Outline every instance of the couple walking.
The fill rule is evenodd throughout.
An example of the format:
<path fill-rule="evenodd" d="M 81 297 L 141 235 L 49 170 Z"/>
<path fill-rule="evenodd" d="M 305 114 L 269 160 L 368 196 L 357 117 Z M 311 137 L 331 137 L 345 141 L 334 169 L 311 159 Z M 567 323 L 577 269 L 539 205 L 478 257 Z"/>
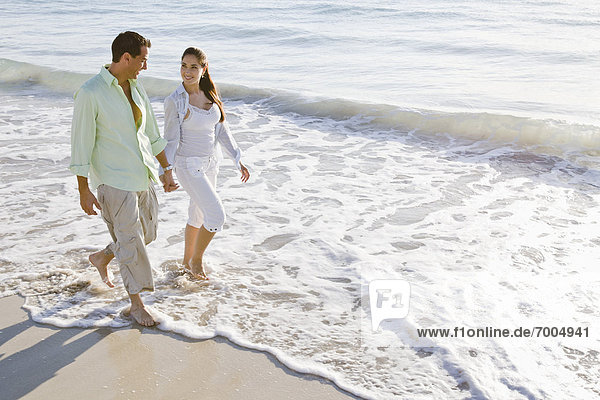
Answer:
<path fill-rule="evenodd" d="M 141 70 L 147 69 L 148 50 L 151 46 L 150 41 L 137 33 L 129 31 L 117 35 L 112 44 L 112 63 L 101 68 L 101 72 L 89 80 L 75 93 L 71 140 L 72 147 L 70 169 L 77 177 L 81 208 L 89 215 L 98 215 L 94 207 L 100 211 L 113 240 L 106 248 L 91 255 L 89 260 L 98 270 L 103 281 L 110 287 L 114 287 L 108 276 L 107 265 L 115 256 L 118 260 L 123 283 L 131 301 L 130 314 L 142 326 L 152 326 L 156 322 L 144 305 L 139 293 L 154 290 L 152 272 L 145 246 L 156 238 L 158 205 L 153 183 L 160 180 L 166 193 L 179 188 L 172 175 L 174 169 L 180 183 L 190 196 L 189 217 L 185 231 L 184 266 L 195 279 L 208 279 L 203 268 L 202 259 L 205 250 L 216 233 L 221 230 L 225 220 L 224 208 L 215 190 L 221 144 L 229 157 L 234 160 L 244 183 L 249 179 L 249 171 L 240 161 L 241 153 L 226 124 L 223 106 L 209 72 L 205 54 L 199 49 L 192 47 L 185 50 L 181 62 L 182 83 L 165 101 L 164 139 L 160 134 L 148 96 L 137 78 Z M 155 157 L 160 165 L 157 172 Z M 97 190 L 96 197 L 90 188 Z"/>

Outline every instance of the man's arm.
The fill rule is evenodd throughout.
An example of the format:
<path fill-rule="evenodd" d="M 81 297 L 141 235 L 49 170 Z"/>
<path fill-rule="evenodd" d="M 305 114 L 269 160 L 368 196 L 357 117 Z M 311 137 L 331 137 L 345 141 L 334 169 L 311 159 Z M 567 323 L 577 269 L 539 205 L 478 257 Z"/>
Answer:
<path fill-rule="evenodd" d="M 81 208 L 89 215 L 98 215 L 92 206 L 96 205 L 99 210 L 101 208 L 96 198 L 90 190 L 88 184 L 88 176 L 93 149 L 95 145 L 96 133 L 96 124 L 97 108 L 92 94 L 82 88 L 75 93 L 74 100 L 74 107 L 71 131 L 71 158 L 70 169 L 77 177 Z"/>
<path fill-rule="evenodd" d="M 172 165 L 171 168 L 167 170 L 159 177 L 163 185 L 165 192 L 170 192 L 176 190 L 179 186 L 175 182 L 172 173 Z M 170 166 L 167 160 L 164 150 L 156 155 L 156 157 L 160 164 L 163 170 Z"/>
<path fill-rule="evenodd" d="M 78 174 L 77 178 L 79 194 L 80 194 L 80 204 L 82 209 L 89 215 L 97 215 L 97 212 L 93 209 L 94 204 L 100 211 L 101 210 L 101 206 L 94 195 L 89 188 L 88 181 L 87 177 L 79 176 Z"/>
<path fill-rule="evenodd" d="M 138 82 L 137 88 L 144 101 L 147 114 L 145 134 L 150 140 L 153 153 L 159 162 L 162 170 L 170 166 L 165 153 L 165 148 L 169 142 L 160 136 L 157 122 L 149 99 L 142 85 Z M 164 171 L 159 177 L 163 185 L 165 192 L 175 191 L 179 187 L 175 182 L 172 175 L 172 168 L 167 171 Z"/>
<path fill-rule="evenodd" d="M 168 161 L 173 162 L 180 140 L 181 132 L 179 116 L 175 100 L 170 96 L 164 100 L 164 137 L 168 142 L 164 150 Z M 162 175 L 163 172 L 161 167 L 158 173 Z"/>
<path fill-rule="evenodd" d="M 151 103 L 143 87 L 139 81 L 136 86 L 138 94 L 139 94 L 143 101 L 146 113 L 146 121 L 144 134 L 149 138 L 153 154 L 158 158 L 158 154 L 164 150 L 168 143 L 160 134 L 157 121 L 151 105 Z M 159 158 L 159 161 L 162 167 L 162 162 Z"/>

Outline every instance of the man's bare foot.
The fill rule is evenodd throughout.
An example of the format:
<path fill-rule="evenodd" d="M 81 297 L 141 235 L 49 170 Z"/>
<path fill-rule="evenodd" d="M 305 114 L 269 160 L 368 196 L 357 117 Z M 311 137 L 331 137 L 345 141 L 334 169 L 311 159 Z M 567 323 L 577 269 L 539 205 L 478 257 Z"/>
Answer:
<path fill-rule="evenodd" d="M 150 313 L 144 307 L 140 307 L 134 308 L 133 306 L 129 306 L 123 311 L 123 315 L 127 316 L 131 316 L 137 323 L 143 326 L 150 327 L 156 325 L 156 322 Z"/>
<path fill-rule="evenodd" d="M 114 288 L 114 284 L 110 280 L 107 267 L 109 263 L 115 256 L 106 248 L 102 250 L 92 254 L 89 256 L 89 260 L 92 265 L 97 269 L 103 282 L 109 287 Z"/>
<path fill-rule="evenodd" d="M 184 266 L 185 267 L 194 279 L 201 280 L 209 280 L 209 279 L 204 270 L 204 265 L 202 261 L 198 262 L 193 262 L 195 261 L 190 260 L 189 264 Z"/>

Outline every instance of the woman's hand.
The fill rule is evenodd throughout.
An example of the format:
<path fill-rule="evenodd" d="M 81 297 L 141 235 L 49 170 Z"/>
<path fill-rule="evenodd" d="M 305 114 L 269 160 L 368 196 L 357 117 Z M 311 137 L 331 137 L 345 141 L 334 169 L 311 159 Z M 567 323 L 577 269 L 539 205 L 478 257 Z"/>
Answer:
<path fill-rule="evenodd" d="M 246 182 L 247 182 L 250 176 L 248 169 L 240 162 L 239 165 L 240 165 L 241 173 L 241 181 L 245 183 Z"/>
<path fill-rule="evenodd" d="M 160 179 L 162 184 L 163 184 L 163 188 L 165 192 L 170 192 L 175 190 L 179 187 L 175 181 L 172 175 L 172 170 L 169 170 L 164 172 L 164 174 L 159 176 Z"/>

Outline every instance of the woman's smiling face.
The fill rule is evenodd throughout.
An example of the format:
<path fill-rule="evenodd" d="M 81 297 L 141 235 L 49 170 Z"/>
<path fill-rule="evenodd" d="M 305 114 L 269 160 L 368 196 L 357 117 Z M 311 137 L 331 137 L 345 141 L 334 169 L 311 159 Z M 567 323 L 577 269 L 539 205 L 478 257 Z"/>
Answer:
<path fill-rule="evenodd" d="M 201 65 L 198 60 L 195 56 L 191 54 L 186 54 L 183 58 L 181 62 L 181 76 L 183 80 L 184 84 L 188 84 L 192 85 L 194 84 L 198 84 L 200 77 L 204 71 L 205 67 Z"/>

